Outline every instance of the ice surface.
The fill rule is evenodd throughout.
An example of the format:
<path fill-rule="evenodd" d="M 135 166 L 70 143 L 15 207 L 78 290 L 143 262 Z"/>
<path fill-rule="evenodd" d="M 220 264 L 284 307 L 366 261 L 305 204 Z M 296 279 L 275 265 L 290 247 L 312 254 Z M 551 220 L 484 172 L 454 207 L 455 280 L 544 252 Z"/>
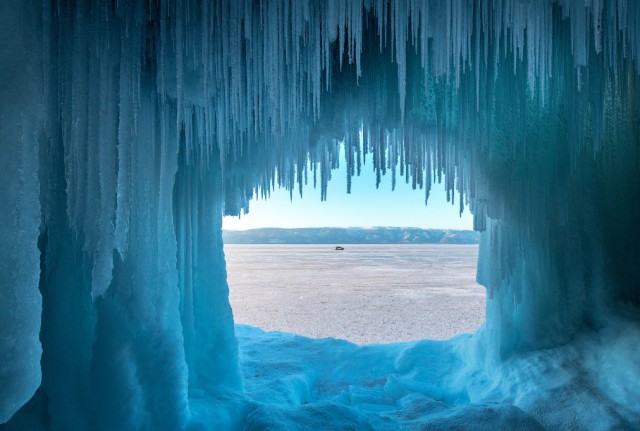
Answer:
<path fill-rule="evenodd" d="M 156 1 L 143 2 L 6 0 L 0 7 L 0 135 L 3 153 L 0 176 L 1 272 L 0 421 L 19 428 L 23 420 L 38 418 L 52 429 L 182 429 L 188 426 L 240 428 L 245 419 L 232 317 L 228 302 L 219 229 L 222 213 L 238 214 L 256 194 L 268 195 L 272 186 L 294 187 L 318 181 L 323 197 L 342 146 L 346 146 L 350 174 L 361 168 L 360 158 L 371 157 L 378 176 L 400 170 L 411 183 L 426 190 L 444 175 L 450 199 L 459 205 L 468 200 L 482 237 L 478 278 L 488 288 L 487 323 L 466 352 L 491 378 L 476 381 L 480 404 L 491 399 L 488 393 L 497 381 L 497 399 L 522 408 L 506 412 L 513 417 L 530 417 L 547 427 L 634 427 L 638 424 L 636 400 L 637 363 L 624 347 L 638 336 L 634 329 L 610 349 L 595 347 L 610 333 L 615 319 L 636 320 L 640 298 L 640 193 L 639 140 L 640 3 L 635 1 L 566 0 L 364 1 Z M 552 382 L 527 371 L 543 362 L 571 370 L 557 388 L 567 412 L 588 411 L 568 425 L 545 396 L 518 392 L 528 384 Z M 449 411 L 461 423 L 477 414 L 496 418 L 484 407 Z M 621 365 L 596 372 L 587 364 L 593 352 Z M 510 362 L 522 384 L 513 389 L 498 373 Z M 594 398 L 604 399 L 602 420 L 592 416 Z M 427 366 L 416 367 L 414 390 L 421 388 Z M 337 406 L 333 412 L 348 421 L 348 412 Z M 59 376 L 73 368 L 69 385 Z M 251 423 L 266 427 L 256 412 Z"/>
<path fill-rule="evenodd" d="M 621 379 L 623 373 L 611 373 L 612 369 L 628 370 L 627 364 L 638 356 L 630 340 L 638 336 L 639 325 L 618 321 L 599 334 L 584 334 L 567 346 L 527 353 L 507 360 L 498 367 L 488 369 L 475 362 L 478 336 L 462 335 L 447 341 L 427 341 L 381 345 L 357 346 L 341 340 L 329 339 L 316 340 L 277 332 L 263 332 L 257 328 L 241 325 L 237 327 L 247 395 L 250 405 L 247 409 L 245 430 L 274 429 L 297 430 L 301 429 L 450 430 L 637 429 L 640 417 L 631 400 L 640 395 L 636 373 L 633 380 Z M 612 390 L 624 395 L 625 402 L 610 398 Z M 610 383 L 606 386 L 591 383 L 605 377 Z"/>
<path fill-rule="evenodd" d="M 473 333 L 484 323 L 485 289 L 474 281 L 478 249 L 476 245 L 425 245 L 355 244 L 345 245 L 345 251 L 336 252 L 333 245 L 254 245 L 224 244 L 230 290 L 230 299 L 236 323 L 256 326 L 265 330 L 289 332 L 313 338 L 331 337 L 345 339 L 357 344 L 384 343 L 425 339 L 447 339 L 462 333 Z"/>

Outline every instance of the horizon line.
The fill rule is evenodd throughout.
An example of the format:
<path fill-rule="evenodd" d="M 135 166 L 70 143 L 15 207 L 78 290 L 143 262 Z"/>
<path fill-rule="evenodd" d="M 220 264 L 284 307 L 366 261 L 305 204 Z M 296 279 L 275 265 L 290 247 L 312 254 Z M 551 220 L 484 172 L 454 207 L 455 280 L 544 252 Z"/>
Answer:
<path fill-rule="evenodd" d="M 247 228 L 248 229 L 233 229 L 223 228 L 223 231 L 244 232 L 253 230 L 268 229 L 293 230 L 310 229 L 386 229 L 390 228 L 401 229 L 436 230 L 445 231 L 443 230 L 458 231 L 476 231 L 473 229 L 445 228 L 432 227 L 402 226 L 391 226 L 388 225 L 384 226 L 316 226 L 294 227 L 281 227 L 275 226 L 271 227 L 267 226 Z"/>

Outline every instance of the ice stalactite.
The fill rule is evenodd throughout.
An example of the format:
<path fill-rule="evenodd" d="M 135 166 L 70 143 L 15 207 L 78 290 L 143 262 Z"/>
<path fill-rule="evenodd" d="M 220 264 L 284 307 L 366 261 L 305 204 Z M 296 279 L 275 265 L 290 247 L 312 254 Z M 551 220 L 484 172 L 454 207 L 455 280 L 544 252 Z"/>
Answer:
<path fill-rule="evenodd" d="M 177 251 L 176 237 L 173 227 L 173 179 L 177 171 L 176 143 L 174 139 L 162 139 L 163 132 L 173 136 L 175 128 L 162 129 L 162 111 L 158 110 L 156 99 L 142 101 L 138 114 L 139 127 L 136 145 L 129 150 L 132 169 L 128 229 L 128 248 L 121 254 L 115 251 L 113 276 L 107 292 L 96 300 L 97 321 L 92 366 L 92 384 L 101 388 L 96 401 L 97 418 L 104 429 L 121 429 L 132 424 L 145 428 L 183 428 L 188 421 L 188 388 L 186 379 L 188 372 L 184 356 L 183 337 L 179 310 L 176 305 L 179 301 L 178 272 L 175 262 Z"/>
<path fill-rule="evenodd" d="M 132 427 L 182 428 L 188 420 L 186 368 L 178 302 L 175 233 L 173 227 L 173 181 L 177 168 L 175 105 L 161 106 L 148 71 L 144 71 L 142 6 L 132 7 L 108 24 L 99 5 L 81 1 L 74 9 L 52 4 L 43 16 L 48 30 L 44 36 L 45 102 L 50 114 L 45 119 L 46 144 L 42 145 L 40 172 L 44 220 L 42 245 L 43 271 L 40 288 L 44 296 L 43 321 L 47 326 L 39 333 L 44 347 L 42 391 L 53 400 L 46 406 L 55 427 L 117 429 Z M 63 380 L 60 368 L 75 370 Z M 100 37 L 88 37 L 90 29 L 99 29 Z M 69 379 L 76 383 L 70 391 Z"/>

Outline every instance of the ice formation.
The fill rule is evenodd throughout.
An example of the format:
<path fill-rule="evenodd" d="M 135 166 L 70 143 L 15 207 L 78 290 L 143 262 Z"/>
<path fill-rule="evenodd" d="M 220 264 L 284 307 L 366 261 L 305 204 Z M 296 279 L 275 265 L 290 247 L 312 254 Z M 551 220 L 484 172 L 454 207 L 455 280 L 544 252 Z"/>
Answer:
<path fill-rule="evenodd" d="M 370 156 L 379 175 L 400 173 L 428 196 L 430 185 L 444 175 L 451 200 L 470 203 L 477 230 L 483 231 L 478 278 L 488 288 L 487 326 L 466 343 L 460 360 L 487 373 L 510 373 L 522 381 L 521 388 L 490 390 L 496 381 L 468 378 L 466 399 L 450 397 L 453 386 L 420 384 L 427 362 L 399 386 L 449 403 L 501 399 L 548 427 L 566 425 L 552 408 L 519 391 L 545 376 L 542 352 L 557 352 L 562 367 L 575 363 L 590 390 L 572 397 L 565 394 L 560 408 L 579 413 L 582 398 L 610 400 L 596 429 L 638 426 L 638 367 L 627 345 L 638 342 L 637 320 L 640 301 L 640 180 L 639 145 L 640 2 L 629 0 L 421 0 L 215 0 L 207 1 L 7 0 L 0 3 L 0 137 L 3 152 L 0 174 L 1 223 L 0 278 L 0 424 L 57 429 L 213 429 L 242 427 L 254 403 L 242 403 L 242 376 L 227 289 L 220 229 L 222 214 L 238 214 L 255 194 L 266 194 L 274 184 L 292 189 L 317 180 L 324 191 L 344 144 L 349 176 L 360 172 L 362 159 Z M 358 411 L 335 406 L 328 409 L 346 420 Z M 631 332 L 612 335 L 610 343 L 593 341 L 614 328 Z M 413 348 L 413 355 L 429 360 L 429 343 Z M 298 415 L 292 407 L 279 412 L 285 425 Z M 464 423 L 465 409 L 446 416 Z M 569 425 L 582 429 L 595 423 L 584 420 Z M 591 366 L 601 358 L 611 363 L 609 368 Z M 623 378 L 615 367 L 627 367 Z M 253 428 L 270 426 L 258 420 Z"/>

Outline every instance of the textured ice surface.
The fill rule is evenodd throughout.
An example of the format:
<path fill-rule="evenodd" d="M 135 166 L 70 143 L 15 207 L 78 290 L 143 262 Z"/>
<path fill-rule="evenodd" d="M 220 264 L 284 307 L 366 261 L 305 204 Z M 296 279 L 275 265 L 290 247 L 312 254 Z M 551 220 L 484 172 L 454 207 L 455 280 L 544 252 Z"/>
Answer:
<path fill-rule="evenodd" d="M 223 408 L 220 396 L 242 406 L 242 385 L 219 231 L 222 214 L 238 214 L 255 194 L 267 195 L 274 185 L 293 188 L 318 183 L 323 199 L 342 146 L 349 177 L 361 171 L 365 157 L 372 160 L 376 174 L 404 178 L 429 193 L 430 185 L 444 177 L 449 199 L 473 210 L 475 229 L 483 231 L 477 277 L 487 288 L 487 322 L 465 354 L 490 378 L 477 380 L 478 401 L 511 399 L 549 428 L 636 427 L 638 363 L 625 347 L 639 338 L 633 327 L 640 303 L 640 153 L 639 138 L 640 2 L 587 0 L 352 1 L 226 0 L 75 1 L 5 0 L 0 4 L 0 142 L 3 150 L 0 166 L 0 303 L 0 422 L 31 420 L 53 429 L 183 429 L 194 423 L 211 429 L 243 427 L 245 421 L 262 419 Z M 428 351 L 414 356 L 413 386 L 420 389 L 431 373 L 446 372 Z M 554 397 L 529 398 L 519 390 L 539 384 L 555 385 Z M 513 363 L 513 386 L 500 376 Z M 473 410 L 462 410 L 457 420 L 473 417 Z M 561 373 L 539 374 L 550 364 Z M 448 395 L 452 388 L 441 381 L 439 390 Z M 349 421 L 343 408 L 334 411 Z"/>
<path fill-rule="evenodd" d="M 2 207 L 0 211 L 0 320 L 0 423 L 6 422 L 18 408 L 29 400 L 40 384 L 41 372 L 39 360 L 42 350 L 39 339 L 42 298 L 38 290 L 39 274 L 39 254 L 37 246 L 40 224 L 39 184 L 38 179 L 38 142 L 41 132 L 42 111 L 41 90 L 38 85 L 42 66 L 41 55 L 38 51 L 38 34 L 23 26 L 15 17 L 37 13 L 38 9 L 27 3 L 13 2 L 1 2 L 0 7 L 0 112 L 0 199 Z"/>
<path fill-rule="evenodd" d="M 383 343 L 424 339 L 447 339 L 459 334 L 475 332 L 484 321 L 485 289 L 474 281 L 478 247 L 474 245 L 402 245 L 356 244 L 346 245 L 344 251 L 336 252 L 333 245 L 247 245 L 225 244 L 225 250 L 230 290 L 230 299 L 236 322 L 259 327 L 266 330 L 288 332 L 315 338 L 331 337 L 345 339 L 358 344 Z"/>
<path fill-rule="evenodd" d="M 566 346 L 523 354 L 505 361 L 499 367 L 488 369 L 475 362 L 478 336 L 462 335 L 447 341 L 425 341 L 384 345 L 357 346 L 341 340 L 329 339 L 315 340 L 289 334 L 262 331 L 248 326 L 237 326 L 247 398 L 252 401 L 246 412 L 246 430 L 274 429 L 293 430 L 307 429 L 366 430 L 507 430 L 582 429 L 586 430 L 637 429 L 640 424 L 640 415 L 631 400 L 640 395 L 636 371 L 629 374 L 629 362 L 639 359 L 632 340 L 639 335 L 640 326 L 626 322 L 615 322 L 598 334 L 584 334 Z M 621 398 L 612 398 L 615 394 L 622 395 L 626 402 L 618 405 Z M 606 385 L 596 384 L 602 377 L 610 382 Z"/>

